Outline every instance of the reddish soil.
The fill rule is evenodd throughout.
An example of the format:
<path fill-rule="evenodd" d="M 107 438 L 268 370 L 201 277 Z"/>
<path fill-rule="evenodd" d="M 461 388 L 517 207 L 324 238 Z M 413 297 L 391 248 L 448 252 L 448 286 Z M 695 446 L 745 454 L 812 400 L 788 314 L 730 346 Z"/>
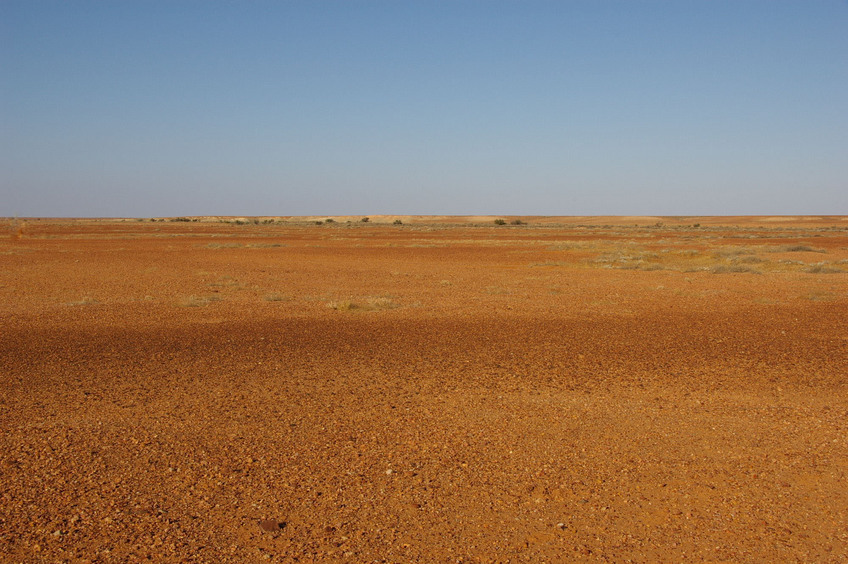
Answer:
<path fill-rule="evenodd" d="M 270 223 L 32 220 L 8 223 L 8 236 L 0 240 L 0 484 L 0 560 L 8 562 L 515 562 L 614 561 L 839 562 L 848 554 L 848 218 L 522 218 L 528 225 L 495 226 L 489 218 L 402 218 L 317 224 L 290 218 Z"/>

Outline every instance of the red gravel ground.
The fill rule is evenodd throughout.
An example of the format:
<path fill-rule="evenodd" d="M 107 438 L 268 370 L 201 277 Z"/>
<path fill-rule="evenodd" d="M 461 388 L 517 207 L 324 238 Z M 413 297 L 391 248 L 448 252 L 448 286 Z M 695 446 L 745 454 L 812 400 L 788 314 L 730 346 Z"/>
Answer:
<path fill-rule="evenodd" d="M 32 220 L 6 223 L 9 235 L 0 240 L 0 425 L 0 559 L 5 562 L 523 562 L 610 561 L 840 562 L 848 559 L 848 225 L 846 218 L 521 218 L 528 224 L 495 226 L 491 218 L 379 218 L 314 224 L 322 218 L 249 221 Z"/>

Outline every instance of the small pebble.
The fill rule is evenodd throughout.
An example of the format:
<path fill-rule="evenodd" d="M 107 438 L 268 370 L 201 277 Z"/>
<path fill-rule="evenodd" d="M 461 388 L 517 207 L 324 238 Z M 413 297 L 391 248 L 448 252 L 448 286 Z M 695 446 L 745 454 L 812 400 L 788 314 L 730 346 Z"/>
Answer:
<path fill-rule="evenodd" d="M 266 532 L 278 532 L 286 526 L 286 523 L 275 520 L 267 519 L 263 519 L 259 521 L 259 525 L 262 530 Z"/>

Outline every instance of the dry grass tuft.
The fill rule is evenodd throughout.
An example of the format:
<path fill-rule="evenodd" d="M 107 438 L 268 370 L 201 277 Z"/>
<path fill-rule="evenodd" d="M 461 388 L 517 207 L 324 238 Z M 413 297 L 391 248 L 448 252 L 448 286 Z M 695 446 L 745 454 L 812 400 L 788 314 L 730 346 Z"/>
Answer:
<path fill-rule="evenodd" d="M 776 247 L 769 249 L 769 252 L 785 253 L 788 252 L 806 252 L 824 253 L 828 252 L 824 249 L 818 248 L 814 248 L 809 246 L 803 245 L 786 245 L 782 246 Z"/>
<path fill-rule="evenodd" d="M 487 286 L 483 289 L 483 293 L 490 295 L 511 295 L 513 292 L 507 288 L 500 286 Z"/>
<path fill-rule="evenodd" d="M 356 304 L 349 300 L 338 300 L 336 301 L 332 301 L 327 303 L 327 307 L 339 311 L 348 311 L 359 308 Z"/>
<path fill-rule="evenodd" d="M 758 264 L 768 262 L 767 260 L 757 256 L 751 255 L 746 256 L 741 256 L 733 260 L 734 263 L 743 264 Z"/>
<path fill-rule="evenodd" d="M 840 268 L 837 268 L 828 263 L 817 263 L 803 270 L 808 273 L 821 274 L 832 274 L 845 273 L 846 271 Z"/>
<path fill-rule="evenodd" d="M 739 273 L 762 274 L 762 272 L 751 267 L 745 265 L 735 264 L 729 265 L 720 265 L 713 267 L 710 271 L 714 274 Z"/>
<path fill-rule="evenodd" d="M 241 243 L 237 243 L 233 242 L 234 243 L 210 243 L 206 245 L 207 248 L 212 249 L 224 249 L 241 248 L 245 246 Z"/>
<path fill-rule="evenodd" d="M 211 287 L 225 287 L 241 289 L 242 287 L 239 281 L 230 276 L 223 276 L 218 280 L 207 284 Z"/>
<path fill-rule="evenodd" d="M 74 302 L 70 302 L 66 304 L 69 306 L 80 306 L 91 305 L 99 303 L 97 300 L 89 296 L 85 296 L 81 300 Z"/>
<path fill-rule="evenodd" d="M 735 247 L 730 246 L 722 248 L 713 251 L 713 255 L 718 258 L 724 258 L 737 257 L 743 255 L 755 255 L 760 249 L 756 249 L 748 247 Z"/>
<path fill-rule="evenodd" d="M 543 262 L 532 263 L 528 266 L 533 267 L 559 267 L 568 266 L 570 263 L 562 261 L 547 261 Z"/>
<path fill-rule="evenodd" d="M 386 296 L 378 297 L 368 298 L 364 309 L 371 310 L 385 310 L 397 308 L 401 306 L 391 298 Z"/>
<path fill-rule="evenodd" d="M 331 301 L 327 303 L 327 307 L 339 311 L 351 311 L 355 310 L 368 311 L 377 311 L 395 309 L 401 306 L 390 297 L 386 296 L 380 296 L 378 297 L 370 297 L 364 298 L 362 302 L 355 302 L 349 299 Z"/>

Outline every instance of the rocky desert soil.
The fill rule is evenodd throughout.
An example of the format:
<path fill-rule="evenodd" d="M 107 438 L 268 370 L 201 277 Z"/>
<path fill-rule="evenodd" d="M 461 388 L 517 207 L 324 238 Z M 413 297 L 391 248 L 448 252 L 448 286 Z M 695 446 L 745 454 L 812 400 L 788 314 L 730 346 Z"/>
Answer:
<path fill-rule="evenodd" d="M 494 225 L 493 218 L 390 218 L 291 218 L 172 220 L 7 220 L 0 246 L 0 560 L 7 562 L 845 562 L 848 550 L 848 218 L 520 218 L 523 224 Z"/>

